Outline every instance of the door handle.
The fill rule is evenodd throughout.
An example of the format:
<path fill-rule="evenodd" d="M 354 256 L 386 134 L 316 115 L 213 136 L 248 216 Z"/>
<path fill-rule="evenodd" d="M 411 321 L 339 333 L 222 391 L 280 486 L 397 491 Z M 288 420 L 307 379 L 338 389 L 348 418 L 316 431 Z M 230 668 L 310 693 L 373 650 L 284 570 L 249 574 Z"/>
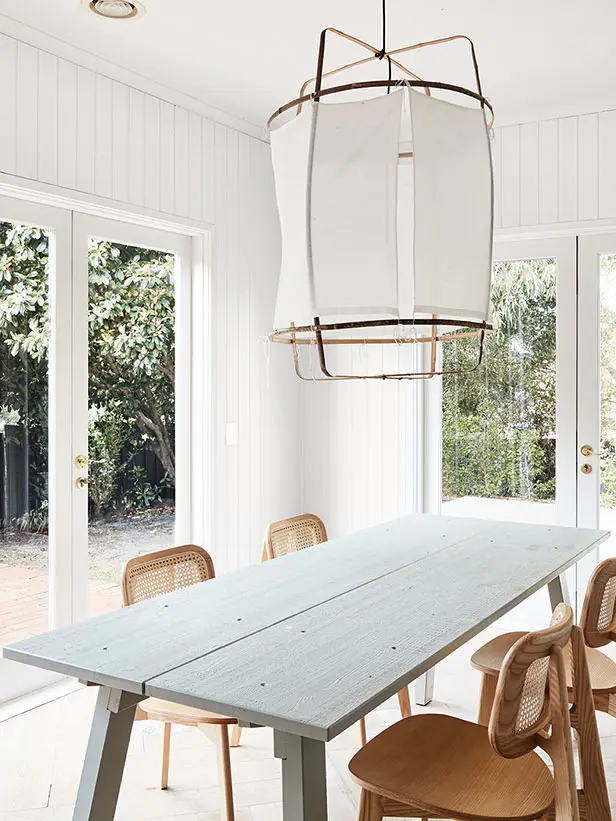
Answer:
<path fill-rule="evenodd" d="M 592 455 L 597 455 L 594 451 L 591 445 L 583 445 L 580 450 L 581 454 L 585 457 L 594 456 Z"/>
<path fill-rule="evenodd" d="M 79 477 L 75 480 L 75 484 L 77 488 L 83 488 L 87 486 L 88 485 L 88 481 L 87 477 Z"/>

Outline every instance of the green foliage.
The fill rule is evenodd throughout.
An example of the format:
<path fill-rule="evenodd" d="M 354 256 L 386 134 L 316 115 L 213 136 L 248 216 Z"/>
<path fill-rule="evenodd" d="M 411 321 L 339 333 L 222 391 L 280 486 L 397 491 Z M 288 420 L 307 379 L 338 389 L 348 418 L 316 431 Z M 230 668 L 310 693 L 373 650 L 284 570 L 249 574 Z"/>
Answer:
<path fill-rule="evenodd" d="M 49 524 L 49 505 L 46 499 L 39 506 L 32 510 L 28 511 L 21 516 L 17 518 L 13 524 L 19 530 L 30 532 L 47 532 Z"/>
<path fill-rule="evenodd" d="M 89 247 L 89 280 L 90 294 L 89 329 L 90 403 L 99 406 L 116 403 L 120 410 L 147 439 L 171 477 L 175 478 L 174 427 L 175 336 L 174 323 L 174 260 L 172 256 L 149 250 L 132 248 L 103 241 L 91 241 Z"/>
<path fill-rule="evenodd" d="M 93 503 L 95 516 L 100 516 L 103 511 L 110 506 L 115 497 L 123 447 L 131 431 L 117 402 L 111 402 L 105 406 L 91 406 L 89 411 L 88 428 L 89 467 L 88 472 L 88 480 L 89 496 Z"/>
<path fill-rule="evenodd" d="M 165 491 L 172 486 L 171 479 L 167 473 L 164 474 L 159 483 L 153 484 L 147 480 L 145 469 L 140 466 L 135 466 L 129 471 L 129 475 L 132 481 L 132 485 L 125 495 L 123 500 L 124 506 L 127 510 L 134 510 L 141 511 L 151 507 L 153 503 L 159 502 L 163 501 Z"/>
<path fill-rule="evenodd" d="M 88 334 L 90 419 L 89 423 L 90 463 L 90 496 L 96 514 L 105 511 L 114 499 L 122 458 L 128 463 L 137 449 L 146 447 L 157 453 L 172 488 L 175 476 L 174 413 L 174 258 L 162 252 L 91 240 L 89 247 L 89 295 Z M 5 413 L 16 414 L 28 431 L 32 485 L 37 477 L 47 478 L 47 400 L 49 325 L 48 274 L 48 238 L 45 230 L 0 222 L 0 405 Z M 46 497 L 46 481 L 38 481 L 40 496 L 32 499 L 31 508 L 40 508 Z"/>
<path fill-rule="evenodd" d="M 495 263 L 493 291 L 494 332 L 486 338 L 484 364 L 471 373 L 443 379 L 443 493 L 446 498 L 470 495 L 530 499 L 553 499 L 555 494 L 555 440 L 556 274 L 554 260 Z M 476 356 L 477 340 L 469 339 L 446 344 L 444 354 L 446 368 L 466 367 Z"/>

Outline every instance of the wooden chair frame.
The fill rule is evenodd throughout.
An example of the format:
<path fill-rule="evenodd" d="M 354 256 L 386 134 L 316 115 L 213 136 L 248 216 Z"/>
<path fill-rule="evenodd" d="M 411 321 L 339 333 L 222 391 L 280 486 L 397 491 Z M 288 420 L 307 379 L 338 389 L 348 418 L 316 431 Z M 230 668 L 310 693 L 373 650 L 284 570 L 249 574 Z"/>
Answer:
<path fill-rule="evenodd" d="M 613 617 L 608 628 L 599 636 L 591 626 L 597 623 L 596 616 L 599 612 L 606 581 L 616 574 L 616 559 L 613 559 L 609 573 L 601 564 L 597 569 L 588 587 L 580 626 L 573 626 L 569 645 L 566 652 L 570 654 L 570 664 L 572 672 L 572 685 L 567 688 L 567 699 L 570 706 L 570 722 L 577 735 L 578 743 L 578 754 L 582 786 L 577 795 L 581 817 L 599 821 L 607 821 L 611 818 L 610 807 L 595 710 L 599 709 L 609 713 L 615 706 L 609 694 L 593 693 L 591 683 L 586 646 L 588 642 L 588 635 L 582 626 L 589 627 L 591 639 L 605 644 L 604 638 L 612 634 Z M 487 724 L 496 695 L 498 678 L 493 674 L 483 672 L 478 719 L 479 724 Z"/>
<path fill-rule="evenodd" d="M 500 671 L 489 725 L 486 729 L 493 750 L 503 758 L 523 758 L 538 747 L 545 751 L 553 762 L 554 800 L 551 813 L 555 821 L 580 821 L 579 795 L 576 789 L 564 654 L 570 640 L 577 658 L 582 641 L 579 629 L 572 626 L 573 612 L 567 605 L 559 605 L 555 611 L 551 628 L 524 635 L 511 648 Z M 371 762 L 366 756 L 370 750 L 369 744 L 362 760 L 359 752 L 355 773 L 352 760 L 350 767 L 354 778 L 362 788 L 358 821 L 379 821 L 386 817 L 441 818 L 448 807 L 447 817 L 470 821 L 489 820 L 479 811 L 453 812 L 447 802 L 453 800 L 444 785 L 442 804 L 412 806 L 403 802 L 404 789 L 394 788 L 395 781 L 381 792 L 372 784 L 379 784 L 379 769 L 388 766 L 381 763 L 375 751 Z M 580 705 L 579 718 L 586 738 L 592 742 L 593 726 L 596 733 L 592 703 L 588 696 L 589 681 L 584 663 L 583 647 L 578 670 L 576 696 Z M 605 809 L 594 784 L 582 794 L 585 813 L 598 818 L 597 811 Z M 541 705 L 533 701 L 546 685 L 547 692 Z M 547 666 L 532 672 L 534 665 L 547 660 Z M 583 778 L 596 774 L 583 769 Z M 526 695 L 529 684 L 536 692 Z M 387 729 L 382 735 L 383 743 L 387 737 Z M 401 744 L 404 734 L 396 742 Z"/>
<path fill-rule="evenodd" d="M 229 748 L 240 746 L 241 730 L 236 719 L 195 710 L 155 699 L 147 699 L 136 707 L 135 721 L 158 720 L 164 723 L 161 780 L 161 789 L 168 789 L 171 731 L 172 724 L 197 727 L 215 744 L 217 752 L 219 783 L 221 798 L 221 816 L 224 821 L 235 821 L 230 754 Z M 139 571 L 148 572 L 148 567 L 169 567 L 168 590 L 160 591 L 161 595 L 176 589 L 173 558 L 193 556 L 199 569 L 200 583 L 215 578 L 214 564 L 208 552 L 195 544 L 174 547 L 131 558 L 124 566 L 122 576 L 123 606 L 130 606 L 135 603 L 132 588 L 133 579 L 139 575 Z M 230 740 L 228 726 L 233 727 Z"/>

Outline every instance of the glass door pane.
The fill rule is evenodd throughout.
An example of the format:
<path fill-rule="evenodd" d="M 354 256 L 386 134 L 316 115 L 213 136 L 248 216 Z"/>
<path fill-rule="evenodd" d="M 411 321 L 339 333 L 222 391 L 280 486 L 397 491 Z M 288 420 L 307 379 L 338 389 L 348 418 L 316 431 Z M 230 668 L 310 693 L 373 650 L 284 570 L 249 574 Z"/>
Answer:
<path fill-rule="evenodd" d="M 73 302 L 75 315 L 72 363 L 73 384 L 74 534 L 78 567 L 74 581 L 78 616 L 94 615 L 122 606 L 121 569 L 130 557 L 189 542 L 191 538 L 191 264 L 192 239 L 186 236 L 126 223 L 75 213 L 73 225 Z"/>
<path fill-rule="evenodd" d="M 571 366 L 575 352 L 575 336 L 568 322 L 575 313 L 575 245 L 568 240 L 497 243 L 493 271 L 493 331 L 488 334 L 482 366 L 470 373 L 442 378 L 442 514 L 528 523 L 575 525 L 575 404 L 575 370 Z M 549 618 L 550 604 L 543 590 L 509 619 L 519 624 Z M 463 367 L 476 349 L 476 340 L 463 340 L 444 347 L 445 367 Z"/>
<path fill-rule="evenodd" d="M 596 551 L 584 564 L 586 578 L 590 575 L 597 561 L 616 554 L 616 400 L 614 394 L 616 386 L 616 358 L 615 354 L 616 330 L 616 234 L 598 234 L 579 237 L 579 326 L 578 397 L 579 431 L 577 453 L 579 525 L 586 527 L 599 527 L 615 534 Z"/>
<path fill-rule="evenodd" d="M 0 645 L 8 644 L 69 622 L 72 616 L 71 579 L 70 455 L 70 397 L 65 374 L 70 373 L 70 318 L 66 296 L 70 291 L 70 212 L 0 195 Z M 0 703 L 60 679 L 57 675 L 0 659 Z"/>
<path fill-rule="evenodd" d="M 483 365 L 474 372 L 446 377 L 443 382 L 443 514 L 548 524 L 556 520 L 556 259 L 548 258 L 494 262 L 493 274 L 493 313 L 495 331 L 487 336 Z M 448 370 L 463 366 L 476 349 L 476 341 L 468 338 L 444 347 L 444 365 Z"/>
<path fill-rule="evenodd" d="M 6 644 L 46 631 L 49 623 L 49 580 L 48 409 L 49 287 L 49 231 L 29 225 L 0 222 L 0 592 L 0 644 Z"/>
<path fill-rule="evenodd" d="M 122 566 L 130 557 L 174 545 L 175 513 L 175 286 L 176 257 L 171 253 L 90 237 L 88 249 L 88 346 L 89 350 L 88 467 L 89 524 L 88 530 L 90 615 L 121 606 L 120 586 Z"/>
<path fill-rule="evenodd" d="M 601 546 L 599 553 L 600 560 L 616 555 L 616 253 L 599 255 L 599 289 L 600 305 L 599 310 L 600 332 L 600 399 L 599 410 L 600 414 L 599 457 L 599 528 L 611 531 L 612 537 Z M 590 455 L 586 461 L 592 467 L 596 464 L 597 460 Z"/>

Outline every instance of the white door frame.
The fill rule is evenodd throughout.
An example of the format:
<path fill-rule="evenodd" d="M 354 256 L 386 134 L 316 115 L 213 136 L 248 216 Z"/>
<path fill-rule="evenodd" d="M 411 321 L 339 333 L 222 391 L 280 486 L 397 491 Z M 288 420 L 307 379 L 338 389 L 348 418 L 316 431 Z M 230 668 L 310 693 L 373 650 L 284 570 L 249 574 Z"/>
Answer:
<path fill-rule="evenodd" d="M 600 504 L 600 472 L 599 468 L 600 432 L 600 256 L 610 254 L 616 254 L 616 233 L 606 233 L 579 237 L 578 245 L 578 267 L 579 289 L 578 305 L 579 319 L 578 353 L 580 366 L 578 370 L 579 414 L 579 437 L 576 450 L 578 475 L 578 526 L 595 528 L 599 526 Z M 582 445 L 590 445 L 593 449 L 593 455 L 585 457 L 580 452 Z M 590 463 L 593 472 L 585 476 L 580 470 L 583 463 Z"/>
<path fill-rule="evenodd" d="M 86 550 L 73 550 L 65 535 L 67 522 L 73 523 L 74 458 L 77 454 L 71 445 L 75 368 L 57 367 L 56 362 L 71 363 L 71 329 L 73 312 L 73 220 L 83 227 L 89 219 L 104 218 L 106 226 L 113 222 L 112 239 L 134 245 L 144 245 L 174 251 L 180 246 L 185 260 L 188 242 L 190 263 L 182 267 L 176 286 L 176 352 L 181 363 L 176 375 L 176 394 L 185 398 L 177 409 L 183 431 L 190 431 L 175 444 L 179 464 L 185 465 L 176 478 L 177 541 L 209 544 L 212 518 L 212 385 L 211 313 L 213 225 L 163 214 L 136 207 L 125 211 L 114 202 L 88 195 L 69 195 L 61 189 L 0 173 L 0 219 L 39 226 L 50 230 L 50 271 L 49 288 L 51 335 L 49 353 L 49 491 L 50 509 L 49 536 L 49 629 L 65 625 L 85 615 L 87 590 L 84 582 L 77 596 L 75 579 L 87 580 Z M 0 659 L 1 702 L 54 682 L 60 677 Z M 87 263 L 82 264 L 80 297 L 83 303 L 85 284 L 85 311 L 79 319 L 87 323 Z M 150 242 L 155 231 L 164 238 L 162 244 Z M 80 368 L 88 348 L 82 344 Z M 71 487 L 71 493 L 58 493 L 59 489 Z M 95 235 L 105 236 L 107 231 L 94 230 Z"/>
<path fill-rule="evenodd" d="M 176 543 L 189 543 L 193 538 L 191 486 L 192 466 L 191 462 L 193 421 L 191 383 L 192 369 L 192 286 L 193 270 L 191 237 L 183 235 L 86 214 L 75 213 L 73 217 L 73 321 L 72 392 L 73 404 L 72 421 L 73 435 L 71 465 L 73 568 L 74 589 L 73 594 L 75 620 L 87 616 L 87 557 L 88 525 L 88 495 L 86 490 L 77 488 L 75 480 L 86 472 L 75 465 L 77 455 L 88 455 L 88 350 L 87 346 L 88 324 L 88 239 L 94 237 L 132 246 L 139 246 L 170 252 L 176 254 L 175 310 L 176 392 L 176 513 L 175 536 Z"/>
<path fill-rule="evenodd" d="M 41 227 L 49 230 L 49 268 L 48 291 L 50 323 L 48 394 L 48 479 L 49 514 L 48 545 L 48 582 L 49 588 L 48 621 L 49 629 L 69 623 L 72 615 L 70 588 L 68 584 L 71 570 L 70 553 L 65 542 L 59 535 L 62 526 L 69 514 L 65 498 L 57 492 L 66 473 L 68 447 L 70 440 L 70 371 L 56 366 L 70 351 L 70 342 L 62 331 L 70 324 L 71 307 L 70 294 L 72 256 L 71 243 L 71 214 L 65 210 L 0 195 L 0 220 Z M 2 682 L 0 701 L 9 699 L 57 680 L 59 676 L 0 659 L 0 678 Z"/>
<path fill-rule="evenodd" d="M 599 457 L 601 445 L 600 397 L 601 393 L 600 332 L 600 256 L 616 253 L 616 233 L 612 232 L 581 235 L 578 239 L 578 394 L 578 435 L 576 449 L 578 527 L 596 528 L 600 527 L 600 470 Z M 601 556 L 598 548 L 578 564 L 579 586 L 585 586 Z M 593 451 L 592 455 L 584 456 L 580 449 L 585 445 L 590 445 Z M 592 467 L 591 474 L 583 474 L 581 468 L 586 463 Z"/>
<path fill-rule="evenodd" d="M 575 371 L 576 345 L 577 314 L 576 307 L 576 241 L 574 236 L 525 239 L 521 240 L 497 239 L 494 245 L 493 261 L 556 258 L 556 285 L 557 297 L 556 320 L 556 430 L 557 443 L 556 458 L 556 511 L 558 525 L 576 526 L 576 493 L 575 454 L 577 421 L 576 416 L 576 375 Z"/>

